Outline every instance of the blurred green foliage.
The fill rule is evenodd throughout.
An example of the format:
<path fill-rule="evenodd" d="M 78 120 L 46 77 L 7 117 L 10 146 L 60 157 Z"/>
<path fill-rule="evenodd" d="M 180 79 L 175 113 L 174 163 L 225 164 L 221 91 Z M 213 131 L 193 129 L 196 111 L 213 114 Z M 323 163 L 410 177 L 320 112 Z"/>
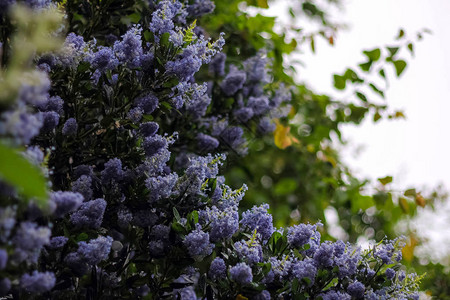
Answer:
<path fill-rule="evenodd" d="M 373 183 L 355 176 L 342 159 L 335 142 L 345 144 L 340 129 L 343 124 L 360 124 L 364 119 L 371 118 L 375 123 L 381 119 L 392 119 L 405 118 L 404 111 L 390 111 L 385 98 L 385 92 L 389 85 L 389 78 L 400 77 L 407 68 L 405 53 L 414 57 L 414 45 L 428 30 L 424 30 L 411 37 L 407 36 L 405 30 L 400 29 L 396 38 L 387 46 L 362 51 L 365 59 L 356 66 L 333 76 L 335 89 L 346 91 L 350 95 L 343 100 L 320 94 L 308 88 L 307 84 L 294 81 L 296 69 L 286 62 L 287 56 L 297 51 L 309 49 L 315 52 L 315 39 L 324 38 L 332 47 L 337 32 L 345 28 L 345 24 L 331 22 L 332 17 L 328 12 L 341 5 L 340 1 L 322 1 L 320 6 L 317 1 L 292 1 L 292 7 L 287 8 L 291 19 L 283 22 L 286 26 L 274 30 L 277 18 L 264 16 L 264 11 L 271 2 L 254 0 L 236 1 L 216 1 L 216 9 L 213 14 L 202 19 L 199 23 L 208 33 L 233 32 L 226 39 L 225 52 L 229 61 L 236 63 L 255 54 L 262 48 L 269 49 L 267 56 L 272 59 L 274 82 L 283 81 L 293 86 L 293 108 L 288 117 L 279 121 L 273 138 L 256 139 L 251 143 L 247 157 L 232 157 L 228 159 L 228 172 L 225 176 L 231 186 L 238 187 L 245 183 L 250 187 L 240 208 L 246 209 L 256 204 L 269 203 L 277 226 L 286 226 L 301 222 L 316 222 L 321 219 L 325 226 L 323 234 L 327 235 L 329 227 L 341 226 L 348 241 L 355 242 L 361 237 L 378 241 L 386 237 L 393 238 L 398 222 L 413 218 L 423 206 L 432 206 L 434 201 L 442 196 L 437 190 L 423 196 L 413 188 L 403 191 L 394 190 L 391 186 L 394 179 L 388 175 Z M 419 243 L 411 232 L 410 241 L 414 238 L 415 244 L 405 248 L 405 263 L 420 272 L 435 266 L 421 266 L 413 255 L 415 246 Z M 325 216 L 325 209 L 335 210 L 339 219 L 337 223 L 329 223 Z M 445 292 L 445 284 L 430 290 L 430 281 L 421 288 L 432 291 L 433 296 Z M 444 282 L 450 284 L 450 280 L 442 270 L 436 273 Z M 305 27 L 299 27 L 295 21 L 301 17 L 308 20 Z M 249 6 L 254 6 L 249 14 Z"/>

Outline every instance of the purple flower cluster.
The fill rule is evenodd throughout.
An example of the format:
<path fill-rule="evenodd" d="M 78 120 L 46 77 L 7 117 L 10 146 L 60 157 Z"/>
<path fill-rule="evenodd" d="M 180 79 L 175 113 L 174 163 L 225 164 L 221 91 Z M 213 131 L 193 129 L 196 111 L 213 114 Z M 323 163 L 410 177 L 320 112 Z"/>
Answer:
<path fill-rule="evenodd" d="M 362 255 L 360 249 L 341 242 L 321 242 L 317 224 L 303 224 L 276 230 L 267 203 L 239 214 L 239 205 L 248 187 L 232 190 L 219 175 L 227 151 L 245 155 L 248 134 L 254 129 L 263 134 L 274 130 L 274 119 L 285 116 L 289 110 L 290 91 L 281 84 L 276 92 L 267 92 L 267 84 L 272 82 L 269 70 L 270 62 L 263 51 L 243 62 L 241 66 L 227 65 L 226 55 L 220 52 L 224 45 L 223 34 L 215 41 L 205 38 L 206 33 L 186 21 L 214 11 L 214 3 L 208 0 L 179 1 L 178 0 L 148 1 L 149 15 L 141 15 L 141 21 L 124 30 L 122 25 L 104 39 L 101 34 L 82 32 L 100 39 L 87 41 L 75 32 L 67 35 L 61 51 L 56 54 L 48 53 L 37 59 L 39 69 L 24 76 L 15 104 L 0 114 L 0 136 L 15 145 L 27 146 L 23 156 L 43 170 L 48 180 L 50 202 L 46 212 L 34 203 L 24 206 L 19 192 L 6 190 L 0 181 L 2 197 L 14 204 L 0 206 L 0 271 L 8 276 L 0 280 L 0 296 L 8 295 L 10 290 L 53 298 L 70 297 L 92 298 L 100 295 L 107 298 L 140 297 L 194 299 L 207 293 L 209 298 L 235 298 L 237 293 L 248 293 L 250 299 L 268 299 L 283 287 L 278 297 L 289 298 L 298 291 L 311 298 L 344 299 L 411 295 L 408 284 L 415 281 L 393 267 L 381 272 L 383 264 L 396 264 L 401 258 L 399 241 L 389 241 Z M 196 82 L 196 74 L 204 64 L 209 64 L 210 83 Z M 51 1 L 24 1 L 32 8 L 47 7 Z M 48 78 L 55 78 L 53 85 Z"/>

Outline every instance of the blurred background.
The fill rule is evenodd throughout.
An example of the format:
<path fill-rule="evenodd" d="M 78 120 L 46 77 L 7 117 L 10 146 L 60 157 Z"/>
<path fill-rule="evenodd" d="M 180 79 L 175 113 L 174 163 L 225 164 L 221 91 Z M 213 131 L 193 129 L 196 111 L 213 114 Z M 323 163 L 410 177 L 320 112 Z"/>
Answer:
<path fill-rule="evenodd" d="M 199 24 L 210 32 L 234 32 L 227 40 L 225 51 L 230 59 L 251 57 L 258 49 L 268 48 L 267 56 L 271 59 L 273 67 L 273 82 L 284 81 L 291 85 L 293 96 L 293 107 L 288 117 L 278 120 L 273 137 L 265 140 L 255 139 L 249 145 L 249 156 L 242 158 L 230 158 L 226 177 L 234 188 L 246 183 L 250 186 L 242 205 L 244 209 L 256 204 L 269 202 L 277 227 L 303 222 L 324 222 L 323 236 L 357 242 L 363 247 L 400 234 L 407 237 L 403 255 L 405 265 L 420 274 L 426 273 L 421 287 L 423 298 L 450 299 L 450 202 L 447 195 L 449 187 L 450 143 L 446 135 L 450 122 L 448 117 L 450 86 L 450 61 L 447 56 L 450 51 L 450 2 L 445 0 L 420 1 L 416 0 L 276 0 L 217 1 L 214 17 Z"/>

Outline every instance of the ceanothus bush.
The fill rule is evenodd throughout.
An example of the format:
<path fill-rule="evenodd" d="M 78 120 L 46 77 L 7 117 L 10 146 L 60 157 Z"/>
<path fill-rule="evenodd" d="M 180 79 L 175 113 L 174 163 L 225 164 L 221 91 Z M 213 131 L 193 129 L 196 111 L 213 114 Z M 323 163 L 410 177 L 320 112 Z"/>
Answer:
<path fill-rule="evenodd" d="M 56 35 L 68 30 L 61 51 L 44 54 L 36 59 L 36 82 L 23 79 L 14 104 L 0 111 L 0 132 L 2 141 L 25 148 L 24 157 L 44 171 L 51 191 L 46 209 L 20 200 L 20 194 L 5 183 L 1 183 L 0 232 L 0 296 L 35 299 L 233 299 L 237 297 L 255 299 L 417 299 L 417 281 L 414 274 L 405 275 L 400 269 L 401 240 L 386 241 L 367 251 L 343 242 L 321 241 L 320 223 L 295 225 L 289 228 L 275 228 L 267 203 L 239 213 L 239 203 L 244 197 L 247 186 L 233 191 L 219 174 L 227 156 L 246 155 L 249 137 L 264 135 L 275 130 L 274 120 L 290 113 L 290 91 L 281 83 L 273 83 L 270 74 L 270 61 L 262 50 L 254 57 L 240 63 L 229 64 L 221 50 L 225 44 L 224 34 L 211 39 L 196 26 L 195 19 L 214 10 L 214 3 L 208 0 L 162 0 L 125 2 L 122 7 L 104 3 L 100 5 L 62 3 L 59 7 L 66 10 L 68 22 Z M 140 14 L 138 21 L 120 25 L 111 24 L 107 33 L 75 25 L 74 15 L 89 19 L 115 9 Z M 48 1 L 19 1 L 38 11 L 56 5 Z M 209 73 L 209 82 L 197 82 L 197 72 Z M 8 14 L 0 14 L 2 23 L 9 23 Z M 6 1 L 1 7 L 14 5 L 13 1 Z M 1 34 L 1 39 L 12 38 Z M 270 84 L 278 88 L 265 88 Z"/>

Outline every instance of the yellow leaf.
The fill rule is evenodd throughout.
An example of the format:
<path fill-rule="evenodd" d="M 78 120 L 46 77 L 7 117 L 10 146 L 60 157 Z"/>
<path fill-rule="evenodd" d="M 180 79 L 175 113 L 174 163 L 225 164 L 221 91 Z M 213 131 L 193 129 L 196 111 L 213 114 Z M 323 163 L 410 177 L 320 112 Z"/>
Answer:
<path fill-rule="evenodd" d="M 264 8 L 269 8 L 267 0 L 257 0 L 257 3 L 259 7 Z"/>
<path fill-rule="evenodd" d="M 243 296 L 240 294 L 238 294 L 236 298 L 236 300 L 248 300 L 248 298 Z"/>
<path fill-rule="evenodd" d="M 424 197 L 419 193 L 417 193 L 415 199 L 416 204 L 422 207 L 425 207 L 426 203 L 426 201 Z"/>
<path fill-rule="evenodd" d="M 293 141 L 295 143 L 299 143 L 299 141 L 289 133 L 291 128 L 289 126 L 285 126 L 281 124 L 277 119 L 276 122 L 276 128 L 274 132 L 274 141 L 276 146 L 281 149 L 284 149 L 292 145 Z"/>
<path fill-rule="evenodd" d="M 400 199 L 399 197 L 399 203 L 400 207 L 404 213 L 408 213 L 409 211 L 409 204 L 407 200 L 405 198 L 401 197 Z"/>
<path fill-rule="evenodd" d="M 405 260 L 409 262 L 410 262 L 413 260 L 414 256 L 414 249 L 417 245 L 418 244 L 418 240 L 412 235 L 411 235 L 406 246 L 402 249 L 402 255 Z"/>

